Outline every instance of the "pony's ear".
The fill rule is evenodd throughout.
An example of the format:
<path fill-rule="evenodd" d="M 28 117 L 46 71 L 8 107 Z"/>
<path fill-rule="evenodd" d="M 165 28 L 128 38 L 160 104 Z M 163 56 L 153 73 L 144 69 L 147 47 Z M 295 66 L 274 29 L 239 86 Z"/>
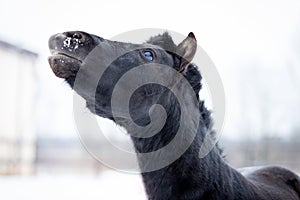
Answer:
<path fill-rule="evenodd" d="M 177 46 L 177 53 L 181 58 L 180 66 L 179 67 L 179 71 L 184 71 L 184 70 L 192 60 L 196 52 L 197 46 L 197 42 L 195 36 L 191 31 L 186 38 Z"/>

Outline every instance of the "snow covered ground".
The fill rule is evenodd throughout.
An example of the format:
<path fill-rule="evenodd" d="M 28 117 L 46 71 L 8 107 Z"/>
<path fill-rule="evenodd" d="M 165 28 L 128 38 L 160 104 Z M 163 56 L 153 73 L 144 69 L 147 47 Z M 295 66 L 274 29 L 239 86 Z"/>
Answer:
<path fill-rule="evenodd" d="M 1 177 L 0 175 L 0 198 L 7 200 L 81 200 L 117 200 L 122 199 L 127 200 L 142 200 L 146 199 L 141 179 L 139 175 L 135 175 L 111 171 L 107 171 L 98 176 L 86 175 L 42 175 L 26 177 L 13 176 Z"/>

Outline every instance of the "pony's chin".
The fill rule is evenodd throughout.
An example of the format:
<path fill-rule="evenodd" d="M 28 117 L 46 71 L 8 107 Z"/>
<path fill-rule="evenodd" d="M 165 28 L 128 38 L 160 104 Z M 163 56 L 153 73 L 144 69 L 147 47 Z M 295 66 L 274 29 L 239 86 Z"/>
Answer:
<path fill-rule="evenodd" d="M 81 61 L 75 58 L 70 57 L 65 55 L 59 54 L 51 56 L 48 59 L 48 61 L 54 74 L 58 77 L 67 79 L 71 77 L 76 77 L 77 72 L 78 72 L 81 65 Z"/>

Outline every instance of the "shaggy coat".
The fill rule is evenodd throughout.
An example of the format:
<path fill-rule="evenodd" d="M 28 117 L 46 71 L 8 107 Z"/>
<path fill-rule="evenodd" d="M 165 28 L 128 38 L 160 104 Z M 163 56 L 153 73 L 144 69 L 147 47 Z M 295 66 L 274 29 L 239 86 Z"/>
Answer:
<path fill-rule="evenodd" d="M 112 114 L 110 103 L 114 86 L 123 74 L 130 70 L 147 62 L 162 64 L 175 69 L 184 76 L 193 89 L 198 102 L 193 111 L 200 114 L 196 136 L 186 151 L 175 161 L 166 167 L 150 172 L 143 172 L 142 175 L 148 199 L 153 200 L 226 200 L 300 200 L 300 180 L 298 176 L 289 170 L 275 166 L 261 167 L 237 170 L 231 167 L 224 159 L 220 148 L 216 145 L 207 156 L 201 159 L 198 156 L 200 147 L 206 134 L 213 134 L 211 117 L 203 102 L 199 98 L 199 92 L 201 88 L 201 76 L 195 64 L 190 64 L 196 51 L 196 37 L 191 33 L 179 45 L 175 45 L 169 34 L 165 33 L 151 38 L 144 44 L 133 44 L 109 41 L 97 36 L 82 32 L 65 32 L 51 37 L 49 41 L 49 47 L 53 55 L 49 59 L 50 66 L 57 76 L 66 80 L 72 88 L 86 100 L 88 108 L 95 114 L 115 121 L 127 129 L 129 133 L 135 132 L 132 122 L 141 126 L 145 126 L 151 122 L 148 113 L 151 106 L 155 103 L 163 106 L 167 114 L 166 122 L 163 128 L 150 138 L 144 138 L 132 137 L 133 144 L 137 152 L 143 153 L 157 150 L 168 144 L 174 137 L 178 129 L 180 117 L 182 112 L 177 99 L 168 88 L 153 84 L 149 84 L 136 90 L 132 96 L 130 105 L 131 119 L 116 120 Z M 90 97 L 88 83 L 93 77 L 86 78 L 84 89 L 74 88 L 77 73 L 79 69 L 83 67 L 84 60 L 97 45 L 103 49 L 103 53 L 99 54 L 98 58 L 104 59 L 125 49 L 127 53 L 113 61 L 99 81 L 94 99 Z M 182 90 L 182 97 L 186 104 L 192 104 L 189 97 Z M 185 133 L 187 137 L 191 134 L 190 127 L 186 127 Z M 145 161 L 138 158 L 140 166 L 145 165 Z M 92 76 L 94 72 L 86 71 Z"/>

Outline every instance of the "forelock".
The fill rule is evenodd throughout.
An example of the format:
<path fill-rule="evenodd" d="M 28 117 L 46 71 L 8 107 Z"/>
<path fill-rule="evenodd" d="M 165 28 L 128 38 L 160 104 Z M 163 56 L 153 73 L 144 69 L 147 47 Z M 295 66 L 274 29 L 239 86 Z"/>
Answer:
<path fill-rule="evenodd" d="M 156 36 L 153 36 L 148 40 L 145 42 L 147 43 L 159 46 L 167 51 L 169 51 L 175 53 L 176 51 L 176 47 L 177 47 L 172 38 L 167 31 L 162 34 L 160 34 Z"/>

